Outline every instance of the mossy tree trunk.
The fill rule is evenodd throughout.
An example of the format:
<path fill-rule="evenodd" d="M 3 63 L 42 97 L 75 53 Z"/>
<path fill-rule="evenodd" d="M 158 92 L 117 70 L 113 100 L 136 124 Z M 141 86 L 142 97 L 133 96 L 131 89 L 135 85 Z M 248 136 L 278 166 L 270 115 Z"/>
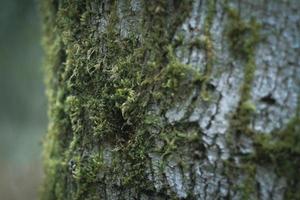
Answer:
<path fill-rule="evenodd" d="M 42 11 L 44 18 L 44 42 L 46 53 L 47 92 L 49 100 L 49 128 L 44 147 L 45 176 L 42 199 L 219 199 L 300 199 L 300 179 L 299 175 L 300 159 L 299 95 L 300 87 L 300 1 L 220 0 L 49 0 L 42 0 Z"/>

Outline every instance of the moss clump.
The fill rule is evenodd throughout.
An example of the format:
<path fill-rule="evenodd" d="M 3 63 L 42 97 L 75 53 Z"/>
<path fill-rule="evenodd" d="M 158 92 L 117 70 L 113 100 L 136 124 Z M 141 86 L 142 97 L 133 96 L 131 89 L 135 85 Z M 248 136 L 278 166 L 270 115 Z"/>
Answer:
<path fill-rule="evenodd" d="M 198 156 L 204 155 L 205 148 L 204 148 L 201 137 L 201 133 L 198 129 L 197 124 L 193 124 L 187 123 L 188 124 L 183 124 L 175 126 L 170 126 L 164 127 L 159 136 L 161 140 L 165 144 L 161 147 L 156 149 L 155 151 L 160 152 L 163 161 L 164 161 L 168 160 L 171 156 L 171 158 L 177 160 L 178 163 L 181 163 L 181 165 L 184 165 L 184 162 L 179 159 L 181 159 L 181 155 L 186 153 L 190 151 L 189 147 L 194 149 L 193 153 L 191 153 L 191 156 L 200 157 Z M 163 164 L 165 163 L 160 163 Z"/>
<path fill-rule="evenodd" d="M 296 116 L 292 118 L 285 128 L 271 134 L 262 134 L 256 135 L 255 140 L 256 152 L 253 158 L 255 162 L 263 164 L 268 164 L 274 166 L 275 170 L 278 175 L 286 178 L 287 182 L 287 187 L 285 193 L 285 199 L 300 199 L 300 193 L 299 191 L 300 187 L 300 183 L 298 175 L 299 174 L 300 158 L 300 111 L 299 107 Z"/>
<path fill-rule="evenodd" d="M 135 25 L 138 32 L 129 31 L 125 38 L 120 33 L 119 5 L 117 1 L 101 4 L 96 1 L 58 1 L 44 0 L 42 4 L 45 25 L 44 36 L 47 59 L 46 63 L 50 126 L 45 144 L 45 161 L 46 177 L 43 195 L 44 199 L 100 199 L 99 189 L 102 185 L 116 183 L 116 190 L 122 191 L 126 188 L 133 188 L 137 191 L 154 190 L 152 185 L 146 182 L 147 153 L 152 152 L 154 138 L 153 129 L 160 129 L 159 125 L 153 122 L 158 119 L 145 112 L 154 103 L 164 105 L 166 110 L 172 103 L 181 101 L 176 94 L 182 89 L 192 87 L 202 77 L 189 67 L 180 63 L 174 55 L 173 48 L 171 44 L 177 28 L 190 13 L 191 1 L 173 1 L 177 14 L 170 14 L 167 1 L 143 1 L 141 13 L 130 13 L 143 22 Z M 114 150 L 111 155 L 111 165 L 103 161 L 103 146 L 111 146 Z M 100 32 L 97 22 L 100 15 L 106 21 Z M 102 8 L 102 13 L 98 13 L 95 8 Z"/>
<path fill-rule="evenodd" d="M 256 110 L 255 106 L 251 100 L 251 90 L 254 78 L 255 68 L 256 70 L 255 57 L 255 51 L 257 46 L 260 41 L 260 26 L 253 17 L 250 21 L 248 21 L 242 19 L 237 11 L 227 6 L 225 9 L 227 14 L 228 20 L 224 32 L 228 40 L 229 50 L 233 57 L 234 58 L 240 60 L 244 65 L 244 79 L 240 91 L 240 100 L 236 111 L 232 117 L 231 124 L 231 129 L 233 132 L 227 137 L 230 143 L 236 138 L 243 134 L 251 138 L 256 134 L 249 128 L 249 125 L 252 117 Z M 255 185 L 255 179 L 256 167 L 255 162 L 247 160 L 247 156 L 243 156 L 241 167 L 237 167 L 230 162 L 235 162 L 229 160 L 225 167 L 231 171 L 235 171 L 240 175 L 245 176 L 240 186 L 237 186 L 236 190 L 240 192 L 243 199 L 247 199 L 252 198 L 256 190 Z M 232 152 L 234 153 L 236 149 L 232 146 Z"/>
<path fill-rule="evenodd" d="M 165 68 L 164 68 L 156 75 L 152 81 L 155 81 L 159 86 L 156 91 L 155 98 L 157 101 L 161 101 L 165 107 L 171 106 L 173 102 L 183 100 L 181 94 L 187 92 L 187 91 L 191 92 L 193 87 L 197 84 L 202 82 L 203 78 L 201 74 L 190 66 L 183 64 L 178 60 L 174 54 L 174 49 L 170 45 L 166 48 L 168 49 L 167 55 L 168 63 Z M 163 97 L 168 97 L 168 100 Z M 154 82 L 150 83 L 154 85 Z"/>
<path fill-rule="evenodd" d="M 206 51 L 206 57 L 207 63 L 205 67 L 204 74 L 204 80 L 201 89 L 201 95 L 203 99 L 204 100 L 208 100 L 210 99 L 209 95 L 208 86 L 207 86 L 210 79 L 213 68 L 214 59 L 213 50 L 212 37 L 211 33 L 211 29 L 213 22 L 214 17 L 216 13 L 216 1 L 214 0 L 210 0 L 212 1 L 208 1 L 208 7 L 204 28 L 204 39 L 202 40 L 204 44 L 203 44 Z"/>
<path fill-rule="evenodd" d="M 260 38 L 259 31 L 261 27 L 260 24 L 259 25 L 253 17 L 249 22 L 247 22 L 243 21 L 236 10 L 229 8 L 227 8 L 228 19 L 228 23 L 226 29 L 226 36 L 230 39 L 229 42 L 229 48 L 233 55 L 237 58 L 249 60 L 248 59 L 253 56 L 257 43 L 261 40 Z"/>
<path fill-rule="evenodd" d="M 253 17 L 249 22 L 247 22 L 241 19 L 237 11 L 231 8 L 227 8 L 228 18 L 228 23 L 226 26 L 225 33 L 229 40 L 229 49 L 234 57 L 245 61 L 244 83 L 241 89 L 241 102 L 247 101 L 250 97 L 251 88 L 254 76 L 255 68 L 256 68 L 255 61 L 255 50 L 258 44 L 262 40 L 259 33 L 261 28 L 260 23 L 259 25 Z"/>
<path fill-rule="evenodd" d="M 255 68 L 256 70 L 255 57 L 255 50 L 257 46 L 260 41 L 260 24 L 258 24 L 254 18 L 247 22 L 241 19 L 237 11 L 231 8 L 227 7 L 228 23 L 225 28 L 225 33 L 228 39 L 229 43 L 229 49 L 233 56 L 237 59 L 241 60 L 244 64 L 244 81 L 240 89 L 241 96 L 238 108 L 236 113 L 233 117 L 233 125 L 237 130 L 238 132 L 246 134 L 251 134 L 251 130 L 247 128 L 251 120 L 251 116 L 255 111 L 255 106 L 250 102 L 251 96 L 251 90 L 254 78 Z"/>
<path fill-rule="evenodd" d="M 253 18 L 248 22 L 241 20 L 238 14 L 235 10 L 228 8 L 228 24 L 225 32 L 230 42 L 229 44 L 229 48 L 233 56 L 245 63 L 244 81 L 240 90 L 241 92 L 241 97 L 239 105 L 233 118 L 231 126 L 235 131 L 237 137 L 241 134 L 245 134 L 253 140 L 255 149 L 255 154 L 246 156 L 243 157 L 243 165 L 247 168 L 241 169 L 242 172 L 251 173 L 253 177 L 255 173 L 255 168 L 250 167 L 255 164 L 273 166 L 278 176 L 287 178 L 287 185 L 285 195 L 285 199 L 299 199 L 300 195 L 299 191 L 300 185 L 298 178 L 298 169 L 300 165 L 300 160 L 298 159 L 300 156 L 300 130 L 299 105 L 296 112 L 296 116 L 292 118 L 285 128 L 270 134 L 262 133 L 257 133 L 247 127 L 251 121 L 252 114 L 255 113 L 255 106 L 251 101 L 251 90 L 256 67 L 255 64 L 255 48 L 261 39 L 259 34 L 260 26 Z M 250 196 L 255 186 L 255 180 L 249 176 L 244 182 L 242 189 L 245 199 L 249 199 Z"/>

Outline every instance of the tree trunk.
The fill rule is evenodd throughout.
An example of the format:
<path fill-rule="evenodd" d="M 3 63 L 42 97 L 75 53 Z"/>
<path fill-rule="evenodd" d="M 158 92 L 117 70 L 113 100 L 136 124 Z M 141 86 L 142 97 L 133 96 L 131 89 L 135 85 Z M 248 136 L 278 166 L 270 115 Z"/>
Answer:
<path fill-rule="evenodd" d="M 44 144 L 45 176 L 42 199 L 50 199 L 203 199 L 300 199 L 300 116 L 299 96 L 300 88 L 300 0 L 261 1 L 257 0 L 108 0 L 43 0 L 42 5 L 44 28 L 44 44 L 46 52 L 46 78 L 49 103 L 49 128 Z"/>

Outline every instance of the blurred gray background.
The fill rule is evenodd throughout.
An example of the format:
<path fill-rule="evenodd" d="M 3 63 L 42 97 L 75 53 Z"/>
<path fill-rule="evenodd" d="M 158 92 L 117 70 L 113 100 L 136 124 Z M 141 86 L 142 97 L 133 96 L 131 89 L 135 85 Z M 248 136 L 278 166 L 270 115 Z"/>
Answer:
<path fill-rule="evenodd" d="M 41 144 L 42 138 L 46 131 L 47 118 L 46 113 L 46 99 L 44 93 L 42 60 L 41 35 L 41 26 L 37 2 L 34 0 L 1 0 L 0 15 L 0 200 L 13 200 L 18 199 L 27 200 L 37 199 L 38 190 L 41 183 L 42 170 L 41 169 Z"/>

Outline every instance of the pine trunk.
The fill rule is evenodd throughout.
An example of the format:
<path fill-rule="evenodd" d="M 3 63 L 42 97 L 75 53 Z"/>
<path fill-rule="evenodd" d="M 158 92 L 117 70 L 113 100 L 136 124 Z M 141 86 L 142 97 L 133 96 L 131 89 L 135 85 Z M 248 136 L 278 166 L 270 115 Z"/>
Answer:
<path fill-rule="evenodd" d="M 49 128 L 44 144 L 45 176 L 42 199 L 105 199 L 110 200 L 127 199 L 264 199 L 300 199 L 300 108 L 299 104 L 300 82 L 300 1 L 296 0 L 263 0 L 129 0 L 43 0 L 42 5 L 44 28 L 44 43 L 46 54 L 46 78 L 49 103 Z"/>

